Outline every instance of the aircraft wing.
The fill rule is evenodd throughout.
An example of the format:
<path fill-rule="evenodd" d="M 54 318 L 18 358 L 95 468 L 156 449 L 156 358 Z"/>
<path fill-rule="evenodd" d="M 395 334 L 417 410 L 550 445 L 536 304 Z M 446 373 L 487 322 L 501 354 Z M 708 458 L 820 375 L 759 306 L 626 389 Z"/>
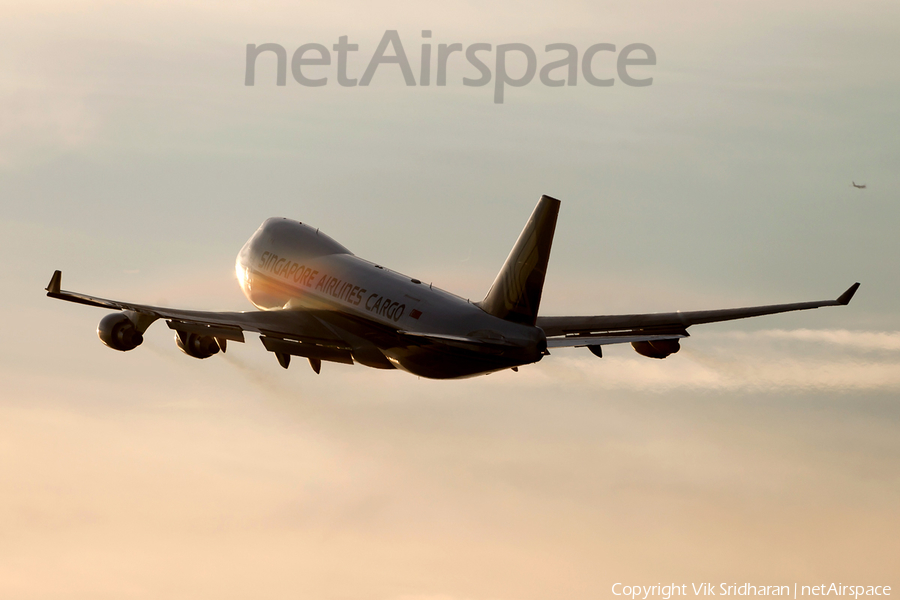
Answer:
<path fill-rule="evenodd" d="M 827 306 L 848 305 L 860 284 L 856 282 L 835 300 L 829 300 L 739 308 L 684 312 L 619 315 L 556 317 L 538 317 L 536 325 L 544 330 L 549 348 L 558 347 L 596 345 L 649 341 L 687 337 L 686 329 L 693 325 L 733 320 L 792 311 L 812 309 Z"/>
<path fill-rule="evenodd" d="M 154 320 L 165 319 L 169 327 L 180 334 L 198 334 L 216 338 L 220 346 L 224 348 L 223 340 L 244 342 L 243 331 L 249 331 L 261 334 L 261 339 L 267 350 L 278 353 L 302 356 L 352 364 L 351 346 L 333 330 L 307 311 L 285 309 L 281 310 L 237 312 L 221 312 L 186 310 L 153 306 L 107 299 L 61 289 L 61 272 L 56 270 L 46 290 L 49 297 L 87 305 L 133 313 L 135 323 L 143 332 Z"/>

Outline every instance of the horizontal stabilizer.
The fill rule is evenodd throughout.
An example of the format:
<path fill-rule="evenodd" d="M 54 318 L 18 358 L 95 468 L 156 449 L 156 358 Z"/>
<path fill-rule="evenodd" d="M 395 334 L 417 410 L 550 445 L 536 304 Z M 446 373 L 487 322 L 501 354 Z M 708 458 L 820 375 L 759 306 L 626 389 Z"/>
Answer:
<path fill-rule="evenodd" d="M 400 330 L 398 333 L 409 336 L 419 337 L 441 342 L 452 342 L 482 345 L 516 346 L 506 340 L 481 338 L 466 336 L 460 336 L 445 334 L 417 332 Z"/>

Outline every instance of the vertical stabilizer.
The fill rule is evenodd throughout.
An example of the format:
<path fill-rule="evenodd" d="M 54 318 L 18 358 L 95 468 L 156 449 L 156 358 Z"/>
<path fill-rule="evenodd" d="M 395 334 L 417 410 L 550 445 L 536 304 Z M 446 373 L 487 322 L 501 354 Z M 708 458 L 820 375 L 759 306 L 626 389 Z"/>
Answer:
<path fill-rule="evenodd" d="M 486 296 L 478 305 L 488 313 L 509 321 L 530 325 L 534 325 L 537 317 L 549 257 L 559 209 L 560 201 L 544 194 L 539 201 L 521 234 Z"/>

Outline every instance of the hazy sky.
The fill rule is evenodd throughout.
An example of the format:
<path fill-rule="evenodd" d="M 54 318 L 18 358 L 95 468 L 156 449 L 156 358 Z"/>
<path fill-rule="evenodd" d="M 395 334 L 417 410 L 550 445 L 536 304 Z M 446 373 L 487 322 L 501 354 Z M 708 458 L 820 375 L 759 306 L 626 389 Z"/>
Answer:
<path fill-rule="evenodd" d="M 624 2 L 373 3 L 337 1 L 329 3 L 0 2 L 0 249 L 4 254 L 0 367 L 0 598 L 278 598 L 420 600 L 611 598 L 612 583 L 864 584 L 900 586 L 900 405 L 900 201 L 900 5 L 894 2 Z M 55 268 L 64 270 L 63 288 L 134 301 L 206 309 L 249 310 L 234 278 L 233 257 L 265 217 L 284 216 L 311 223 L 366 258 L 473 299 L 482 298 L 541 193 L 563 200 L 542 306 L 542 314 L 594 314 L 698 309 L 834 298 L 856 280 L 863 283 L 851 306 L 694 328 L 680 353 L 662 362 L 643 358 L 626 346 L 609 348 L 601 361 L 581 349 L 560 350 L 537 365 L 465 381 L 437 383 L 397 373 L 327 363 L 318 377 L 301 360 L 285 372 L 254 337 L 205 362 L 181 355 L 164 325 L 153 325 L 143 346 L 127 354 L 105 349 L 94 332 L 104 311 L 46 299 L 43 289 Z M 359 46 L 347 69 L 359 79 L 385 30 L 398 30 L 417 79 L 423 30 L 432 30 L 431 44 L 528 43 L 546 65 L 548 44 L 650 44 L 658 62 L 632 71 L 654 79 L 650 87 L 588 85 L 507 87 L 503 105 L 492 102 L 494 88 L 462 85 L 479 73 L 458 55 L 449 64 L 447 86 L 407 87 L 396 65 L 382 65 L 368 88 L 338 86 L 335 65 L 309 69 L 330 79 L 325 87 L 275 86 L 274 60 L 259 58 L 255 87 L 244 86 L 246 44 L 333 45 L 344 35 Z M 614 60 L 601 56 L 596 69 L 616 77 Z"/>

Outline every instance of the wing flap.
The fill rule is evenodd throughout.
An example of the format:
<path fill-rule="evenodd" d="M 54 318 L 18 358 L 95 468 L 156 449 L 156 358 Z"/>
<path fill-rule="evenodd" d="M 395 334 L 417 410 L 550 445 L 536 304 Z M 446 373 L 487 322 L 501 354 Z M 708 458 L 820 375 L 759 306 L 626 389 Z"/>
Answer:
<path fill-rule="evenodd" d="M 278 354 L 299 356 L 312 359 L 323 360 L 353 365 L 354 361 L 351 352 L 347 349 L 305 342 L 300 342 L 261 335 L 260 339 L 267 351 Z"/>
<path fill-rule="evenodd" d="M 616 335 L 584 336 L 570 336 L 554 338 L 547 339 L 547 348 L 554 348 L 595 346 L 638 342 L 668 340 L 688 337 L 687 331 L 682 333 L 654 334 Z"/>
<path fill-rule="evenodd" d="M 171 320 L 167 320 L 167 324 L 169 328 L 179 332 L 187 333 L 191 333 L 225 339 L 242 343 L 245 341 L 243 333 L 240 327 L 235 326 L 213 325 L 200 323 Z"/>

